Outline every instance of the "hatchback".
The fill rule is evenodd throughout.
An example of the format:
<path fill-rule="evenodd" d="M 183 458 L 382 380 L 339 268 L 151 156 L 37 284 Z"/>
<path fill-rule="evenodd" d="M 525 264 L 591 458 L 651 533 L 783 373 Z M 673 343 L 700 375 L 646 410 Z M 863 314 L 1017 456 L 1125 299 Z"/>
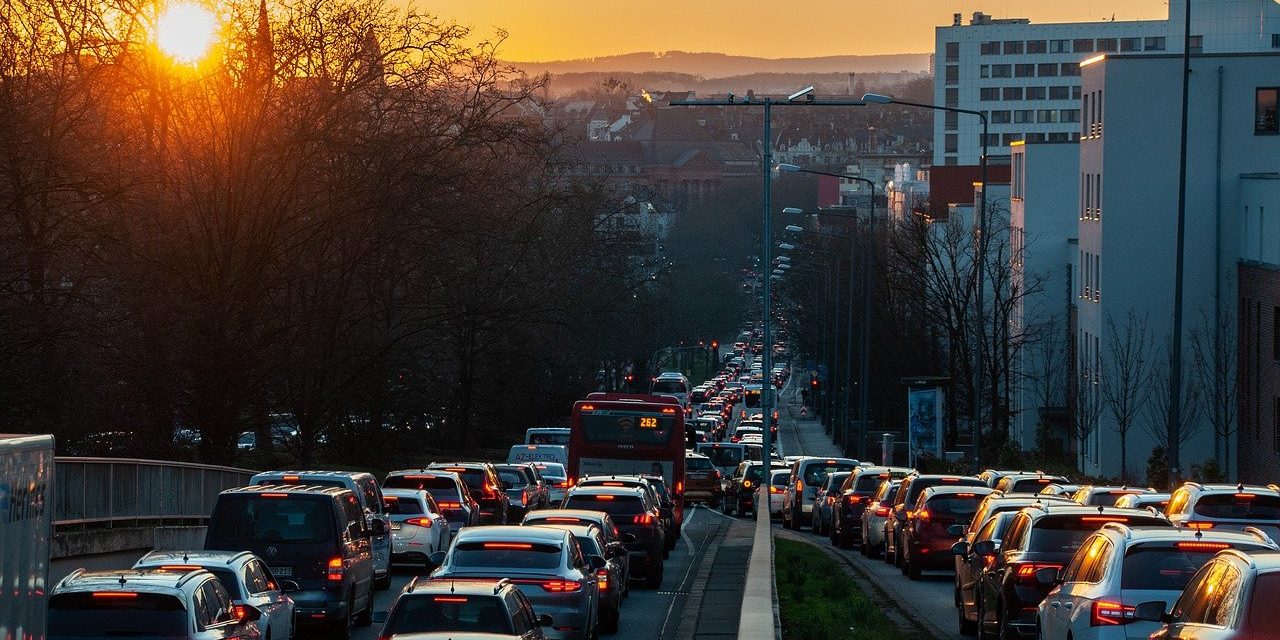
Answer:
<path fill-rule="evenodd" d="M 261 614 L 258 625 L 265 637 L 283 640 L 291 638 L 293 634 L 294 603 L 287 593 L 298 590 L 298 584 L 290 580 L 279 581 L 271 573 L 261 559 L 249 552 L 187 550 L 183 551 L 153 551 L 146 554 L 133 565 L 137 570 L 156 569 L 179 571 L 205 570 L 217 577 L 234 604 L 247 604 L 256 608 Z"/>
<path fill-rule="evenodd" d="M 1245 553 L 1233 550 L 1222 551 L 1200 569 L 1179 598 L 1170 613 L 1165 614 L 1159 601 L 1136 605 L 1134 615 L 1137 619 L 1163 622 L 1163 626 L 1149 637 L 1153 640 L 1185 639 L 1190 640 L 1269 640 L 1275 638 L 1280 627 L 1280 609 L 1275 604 L 1280 601 L 1280 553 L 1272 552 Z"/>
<path fill-rule="evenodd" d="M 547 525 L 537 525 L 567 530 L 574 536 L 585 555 L 603 557 L 606 561 L 606 566 L 596 571 L 597 585 L 600 595 L 599 611 L 601 632 L 614 633 L 618 631 L 621 602 L 626 593 L 626 577 L 624 563 L 629 553 L 621 542 L 606 543 L 600 528 L 593 524 L 571 525 L 567 524 Z"/>
<path fill-rule="evenodd" d="M 469 490 L 458 474 L 448 471 L 401 470 L 389 472 L 383 482 L 384 489 L 397 489 L 424 490 L 431 494 L 448 521 L 451 529 L 451 534 L 455 536 L 465 527 L 478 525 L 480 508 L 477 502 L 472 498 Z"/>
<path fill-rule="evenodd" d="M 510 502 L 507 495 L 503 490 L 494 465 L 487 462 L 456 462 L 454 463 L 433 463 L 427 466 L 429 470 L 441 470 L 457 473 L 467 487 L 480 508 L 479 518 L 480 524 L 505 524 L 507 521 Z"/>
<path fill-rule="evenodd" d="M 707 456 L 690 452 L 686 454 L 685 460 L 686 476 L 685 499 L 689 501 L 701 501 L 713 507 L 718 507 L 723 496 L 722 476 L 719 470 L 715 468 Z"/>
<path fill-rule="evenodd" d="M 431 554 L 447 549 L 453 537 L 449 522 L 429 492 L 423 490 L 401 489 L 387 489 L 383 492 L 388 509 L 393 537 L 392 564 L 419 566 L 425 569 L 434 568 L 429 559 Z"/>
<path fill-rule="evenodd" d="M 985 487 L 934 486 L 921 493 L 913 509 L 909 512 L 903 539 L 903 573 L 913 580 L 919 580 L 924 569 L 954 569 L 954 561 L 951 551 L 956 539 L 956 530 L 967 526 L 977 510 L 981 501 L 991 490 Z"/>
<path fill-rule="evenodd" d="M 887 522 L 885 532 L 886 562 L 900 567 L 904 565 L 905 557 L 902 548 L 909 513 L 913 508 L 921 493 L 934 486 L 984 487 L 985 483 L 977 477 L 970 476 L 914 474 L 904 478 L 901 488 L 895 495 L 893 509 Z"/>
<path fill-rule="evenodd" d="M 533 605 L 510 580 L 474 580 L 426 581 L 415 578 L 397 595 L 388 612 L 380 612 L 377 617 L 383 624 L 378 639 L 441 637 L 470 638 L 517 638 L 521 640 L 545 640 L 544 629 L 553 625 L 554 621 L 548 614 L 535 615 Z"/>
<path fill-rule="evenodd" d="M 509 517 L 516 522 L 529 511 L 549 507 L 549 493 L 545 487 L 541 485 L 536 475 L 536 470 L 527 464 L 501 464 L 495 466 L 503 491 L 507 493 L 509 504 Z"/>

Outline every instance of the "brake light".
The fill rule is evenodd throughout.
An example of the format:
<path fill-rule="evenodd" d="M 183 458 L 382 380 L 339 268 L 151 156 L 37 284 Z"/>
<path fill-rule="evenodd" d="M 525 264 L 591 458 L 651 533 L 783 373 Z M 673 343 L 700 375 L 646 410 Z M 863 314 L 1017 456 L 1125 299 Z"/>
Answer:
<path fill-rule="evenodd" d="M 330 581 L 341 581 L 343 578 L 344 570 L 343 559 L 340 557 L 336 557 L 329 560 L 327 566 L 327 579 Z"/>
<path fill-rule="evenodd" d="M 1175 544 L 1176 549 L 1195 551 L 1216 551 L 1229 548 L 1228 543 L 1210 542 L 1179 542 Z"/>
<path fill-rule="evenodd" d="M 93 598 L 102 599 L 134 599 L 138 597 L 137 592 L 94 592 L 92 595 Z"/>
<path fill-rule="evenodd" d="M 409 518 L 404 521 L 405 524 L 426 528 L 430 528 L 433 526 L 433 522 L 428 518 L 418 517 L 420 518 Z"/>
<path fill-rule="evenodd" d="M 283 493 L 262 493 L 258 495 L 263 498 L 287 498 L 289 494 Z"/>
<path fill-rule="evenodd" d="M 495 488 L 489 485 L 485 485 L 482 490 L 485 499 L 498 499 L 500 494 Z"/>
<path fill-rule="evenodd" d="M 644 525 L 650 525 L 654 522 L 653 514 L 645 513 L 643 514 L 639 514 L 634 516 L 632 520 L 633 524 Z"/>
<path fill-rule="evenodd" d="M 248 609 L 246 605 L 242 604 L 236 604 L 232 606 L 232 614 L 235 619 L 239 621 L 243 621 L 247 619 L 248 615 Z"/>
<path fill-rule="evenodd" d="M 594 411 L 595 409 L 594 405 L 590 404 L 583 404 L 585 405 L 581 405 L 580 410 L 583 411 Z"/>
<path fill-rule="evenodd" d="M 1232 496 L 1236 500 L 1242 500 L 1247 501 L 1256 499 L 1256 494 L 1237 493 Z"/>
<path fill-rule="evenodd" d="M 423 475 L 419 474 L 417 475 L 408 475 L 402 476 L 406 479 L 416 479 L 420 480 L 425 479 L 434 479 L 438 476 L 432 475 Z"/>
<path fill-rule="evenodd" d="M 461 502 L 437 502 L 438 506 L 443 509 L 454 508 L 461 508 Z"/>
<path fill-rule="evenodd" d="M 598 586 L 601 591 L 608 591 L 609 585 L 608 570 L 602 569 L 596 573 Z"/>
<path fill-rule="evenodd" d="M 1085 516 L 1080 519 L 1084 522 L 1106 523 L 1113 522 L 1118 522 L 1122 523 L 1130 521 L 1128 517 L 1118 516 Z"/>
<path fill-rule="evenodd" d="M 682 495 L 683 493 L 684 485 L 683 481 L 676 481 L 676 495 Z"/>
<path fill-rule="evenodd" d="M 959 482 L 960 478 L 956 477 L 945 477 L 940 480 L 945 483 L 954 483 Z"/>
<path fill-rule="evenodd" d="M 607 481 L 602 483 L 603 486 L 617 487 L 621 487 L 626 486 L 621 482 L 611 481 Z"/>
<path fill-rule="evenodd" d="M 1135 607 L 1107 601 L 1095 601 L 1092 606 L 1092 612 L 1090 620 L 1090 626 L 1103 626 L 1128 624 L 1135 621 Z"/>
<path fill-rule="evenodd" d="M 961 498 L 971 498 L 976 497 L 976 494 L 972 493 L 958 493 L 957 492 L 956 497 Z"/>
<path fill-rule="evenodd" d="M 571 482 L 567 480 L 560 482 L 553 485 L 558 488 L 568 488 L 572 486 Z"/>
<path fill-rule="evenodd" d="M 599 501 L 611 501 L 615 499 L 615 496 L 611 495 L 597 495 L 593 497 Z"/>
<path fill-rule="evenodd" d="M 914 513 L 914 517 L 919 520 L 923 521 L 927 521 L 930 519 L 931 515 L 927 508 L 923 508 Z"/>
<path fill-rule="evenodd" d="M 483 549 L 508 550 L 532 550 L 532 545 L 528 543 L 512 543 L 497 542 L 493 543 L 483 543 Z"/>
<path fill-rule="evenodd" d="M 830 505 L 834 504 L 834 496 L 827 496 L 826 498 L 826 502 L 829 506 Z"/>
<path fill-rule="evenodd" d="M 878 517 L 887 517 L 890 513 L 889 507 L 885 506 L 878 506 L 875 511 L 875 515 Z"/>
<path fill-rule="evenodd" d="M 1025 563 L 1016 565 L 1015 576 L 1022 584 L 1036 584 L 1035 575 L 1039 570 L 1046 569 L 1052 569 L 1056 570 L 1061 569 L 1062 564 L 1046 563 Z"/>
<path fill-rule="evenodd" d="M 795 485 L 795 491 L 798 492 L 802 492 L 803 490 L 803 485 L 802 481 L 798 480 Z"/>
<path fill-rule="evenodd" d="M 564 517 L 548 517 L 544 520 L 548 522 L 569 523 L 579 523 L 582 521 L 578 518 Z"/>
<path fill-rule="evenodd" d="M 1195 530 L 1206 530 L 1214 528 L 1214 523 L 1210 522 L 1189 522 L 1184 525 L 1188 528 Z"/>
<path fill-rule="evenodd" d="M 438 596 L 433 598 L 433 601 L 437 602 L 446 603 L 465 603 L 468 601 L 468 597 L 451 596 Z"/>
<path fill-rule="evenodd" d="M 193 571 L 202 569 L 202 567 L 195 565 L 161 565 L 157 569 L 172 571 Z"/>
<path fill-rule="evenodd" d="M 770 493 L 773 494 L 781 494 L 785 492 L 779 487 L 775 486 L 771 486 L 770 489 Z"/>
<path fill-rule="evenodd" d="M 283 475 L 283 482 L 288 483 L 296 483 L 300 481 L 300 476 L 296 475 Z"/>
<path fill-rule="evenodd" d="M 458 473 L 462 473 L 466 471 L 466 468 L 456 467 L 446 467 L 444 470 L 451 472 Z"/>
<path fill-rule="evenodd" d="M 557 593 L 576 592 L 582 590 L 582 584 L 575 581 L 549 580 L 541 583 L 541 587 L 546 591 L 553 593 Z"/>
<path fill-rule="evenodd" d="M 661 410 L 662 413 L 667 414 L 672 414 L 677 413 L 675 409 L 670 407 L 666 407 Z"/>

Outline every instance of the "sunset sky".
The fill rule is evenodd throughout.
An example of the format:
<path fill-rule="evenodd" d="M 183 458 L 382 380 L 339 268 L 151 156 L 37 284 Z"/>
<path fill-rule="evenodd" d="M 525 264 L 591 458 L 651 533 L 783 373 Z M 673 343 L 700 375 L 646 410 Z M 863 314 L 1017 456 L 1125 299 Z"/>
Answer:
<path fill-rule="evenodd" d="M 589 57 L 639 51 L 675 50 L 717 52 L 773 58 L 933 51 L 934 26 L 949 24 L 953 12 L 963 12 L 967 18 L 977 9 L 998 17 L 1030 17 L 1034 23 L 1097 20 L 1125 20 L 1165 18 L 1167 10 L 1164 0 L 985 0 L 980 2 L 945 0 L 646 0 L 625 3 L 611 0 L 416 0 L 417 7 L 471 26 L 484 35 L 500 27 L 511 33 L 502 50 L 503 58 L 515 61 L 540 61 Z"/>

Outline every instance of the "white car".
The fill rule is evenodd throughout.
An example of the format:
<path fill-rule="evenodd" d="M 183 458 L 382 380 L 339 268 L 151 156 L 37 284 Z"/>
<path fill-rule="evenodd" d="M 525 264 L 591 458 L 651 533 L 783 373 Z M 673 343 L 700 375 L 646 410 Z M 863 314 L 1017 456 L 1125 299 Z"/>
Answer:
<path fill-rule="evenodd" d="M 784 469 L 776 469 L 771 472 L 769 495 L 769 510 L 771 517 L 776 514 L 780 517 L 783 511 L 784 499 L 790 476 L 790 468 Z"/>
<path fill-rule="evenodd" d="M 539 473 L 547 483 L 549 494 L 550 505 L 557 506 L 563 500 L 570 486 L 565 465 L 552 462 L 537 462 L 533 463 L 537 468 Z"/>
<path fill-rule="evenodd" d="M 430 493 L 424 490 L 402 489 L 385 489 L 384 494 L 393 540 L 391 560 L 392 565 L 406 565 L 420 566 L 428 570 L 434 568 L 429 558 L 434 552 L 447 550 L 452 538 L 450 524 Z"/>
<path fill-rule="evenodd" d="M 1160 623 L 1136 619 L 1136 604 L 1163 600 L 1167 611 L 1180 596 L 1193 575 L 1219 551 L 1229 548 L 1250 552 L 1278 548 L 1262 531 L 1235 532 L 1166 528 L 1134 528 L 1118 523 L 1108 523 L 1085 540 L 1070 562 L 1060 571 L 1049 569 L 1035 575 L 1038 581 L 1052 580 L 1059 583 L 1038 606 L 1038 621 L 1042 640 L 1142 640 L 1160 628 Z"/>
<path fill-rule="evenodd" d="M 234 603 L 251 605 L 261 613 L 258 625 L 264 637 L 282 640 L 290 639 L 293 634 L 294 601 L 286 594 L 299 588 L 292 580 L 277 580 L 262 560 L 248 551 L 187 550 L 183 551 L 152 551 L 140 558 L 133 567 L 138 570 L 159 569 L 182 571 L 202 569 L 216 576 Z"/>

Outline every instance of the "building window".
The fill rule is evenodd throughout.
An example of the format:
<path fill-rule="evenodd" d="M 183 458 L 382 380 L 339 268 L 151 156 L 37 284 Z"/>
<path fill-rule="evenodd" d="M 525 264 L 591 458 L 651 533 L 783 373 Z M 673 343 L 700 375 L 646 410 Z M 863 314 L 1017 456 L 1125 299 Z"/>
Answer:
<path fill-rule="evenodd" d="M 1047 41 L 1043 40 L 1032 40 L 1026 42 L 1026 53 L 1031 54 L 1042 54 L 1048 52 Z"/>
<path fill-rule="evenodd" d="M 1047 110 L 1038 110 L 1037 115 L 1037 123 L 1057 123 L 1058 110 L 1049 109 Z"/>
<path fill-rule="evenodd" d="M 985 143 L 988 147 L 1001 145 L 1000 134 L 990 133 L 987 136 Z M 982 146 L 984 144 L 982 134 L 977 135 L 978 141 L 978 146 Z"/>
<path fill-rule="evenodd" d="M 1037 75 L 1041 77 L 1053 77 L 1058 76 L 1058 70 L 1059 68 L 1057 63 L 1042 63 L 1038 65 Z"/>
<path fill-rule="evenodd" d="M 980 101 L 992 101 L 999 100 L 1000 90 L 998 87 L 982 87 L 980 90 Z"/>
<path fill-rule="evenodd" d="M 954 62 L 959 61 L 959 42 L 947 42 L 945 45 L 945 58 L 947 62 Z"/>
<path fill-rule="evenodd" d="M 1203 35 L 1194 35 L 1190 37 L 1190 44 L 1189 49 L 1190 53 L 1197 54 L 1203 52 Z"/>
<path fill-rule="evenodd" d="M 1018 110 L 1013 113 L 1015 123 L 1030 123 L 1034 122 L 1034 110 Z"/>
<path fill-rule="evenodd" d="M 1255 108 L 1255 134 L 1262 135 L 1271 135 L 1280 134 L 1280 122 L 1277 118 L 1277 106 L 1280 99 L 1280 88 L 1274 87 L 1266 87 L 1256 89 Z"/>
<path fill-rule="evenodd" d="M 1117 51 L 1118 43 L 1116 38 L 1099 38 L 1096 42 L 1096 51 L 1101 52 L 1113 52 Z"/>
<path fill-rule="evenodd" d="M 990 78 L 990 65 L 980 65 L 980 78 Z"/>
<path fill-rule="evenodd" d="M 1027 133 L 1025 139 L 1026 143 L 1041 143 L 1045 142 L 1046 138 L 1044 133 Z M 1034 114 L 1034 110 L 1028 113 Z M 1032 122 L 1034 120 L 1028 120 L 1028 122 Z"/>
<path fill-rule="evenodd" d="M 1070 47 L 1071 41 L 1063 39 L 1065 40 L 1053 40 L 1049 41 L 1049 53 L 1070 53 L 1071 51 Z"/>
<path fill-rule="evenodd" d="M 956 156 L 944 156 L 944 166 L 956 166 L 958 163 Z"/>
<path fill-rule="evenodd" d="M 1008 64 L 997 64 L 991 66 L 991 74 L 993 78 L 1005 78 L 1012 77 L 1012 65 Z"/>
<path fill-rule="evenodd" d="M 993 124 L 1009 124 L 1012 120 L 1011 110 L 999 110 L 997 111 L 992 111 L 990 115 L 990 122 Z"/>
<path fill-rule="evenodd" d="M 1010 101 L 1021 101 L 1023 98 L 1023 87 L 1003 87 L 1003 100 Z"/>
<path fill-rule="evenodd" d="M 1061 76 L 1080 76 L 1080 70 L 1079 63 L 1071 62 L 1069 63 L 1063 63 L 1061 66 Z"/>
<path fill-rule="evenodd" d="M 1048 98 L 1052 100 L 1064 100 L 1069 98 L 1070 90 L 1068 86 L 1052 86 L 1048 88 Z"/>
<path fill-rule="evenodd" d="M 958 136 L 955 134 L 944 134 L 945 153 L 958 153 Z"/>
<path fill-rule="evenodd" d="M 959 65 L 947 65 L 945 68 L 945 80 L 946 84 L 953 85 L 959 82 Z"/>
<path fill-rule="evenodd" d="M 1280 307 L 1273 307 L 1272 345 L 1273 359 L 1280 360 Z"/>
<path fill-rule="evenodd" d="M 1144 41 L 1144 51 L 1162 51 L 1166 49 L 1166 37 L 1147 37 Z"/>
<path fill-rule="evenodd" d="M 1142 50 L 1142 38 L 1120 38 L 1120 52 L 1127 52 L 1138 51 Z"/>
<path fill-rule="evenodd" d="M 980 55 L 997 55 L 1000 51 L 1000 41 L 988 41 L 980 43 Z"/>
<path fill-rule="evenodd" d="M 1075 123 L 1080 121 L 1080 109 L 1064 109 L 1060 111 L 1060 122 L 1067 123 Z"/>
<path fill-rule="evenodd" d="M 1075 39 L 1073 42 L 1073 49 L 1075 53 L 1089 53 L 1094 51 L 1094 41 L 1091 39 Z"/>
<path fill-rule="evenodd" d="M 958 126 L 958 113 L 947 111 L 949 112 L 945 112 L 944 118 L 945 128 L 948 130 L 955 130 Z"/>
<path fill-rule="evenodd" d="M 1003 41 L 1003 53 L 1006 55 L 1011 55 L 1022 54 L 1024 49 L 1024 41 Z"/>
<path fill-rule="evenodd" d="M 1071 98 L 1077 100 L 1081 98 L 1082 92 L 1082 86 L 1076 85 L 1072 86 L 1071 93 Z"/>
<path fill-rule="evenodd" d="M 954 106 L 958 105 L 958 89 L 954 88 L 946 88 L 944 92 L 946 106 Z"/>
<path fill-rule="evenodd" d="M 1047 134 L 1047 141 L 1052 143 L 1069 142 L 1071 134 L 1064 132 L 1055 132 Z"/>
<path fill-rule="evenodd" d="M 1042 100 L 1046 98 L 1047 92 L 1047 88 L 1043 86 L 1029 86 L 1031 87 L 1026 87 L 1025 94 L 1027 100 Z"/>
<path fill-rule="evenodd" d="M 1276 33 L 1271 35 L 1271 44 L 1272 48 L 1280 48 L 1280 33 Z"/>
<path fill-rule="evenodd" d="M 1014 77 L 1035 77 L 1035 64 L 1017 64 L 1014 68 Z"/>

